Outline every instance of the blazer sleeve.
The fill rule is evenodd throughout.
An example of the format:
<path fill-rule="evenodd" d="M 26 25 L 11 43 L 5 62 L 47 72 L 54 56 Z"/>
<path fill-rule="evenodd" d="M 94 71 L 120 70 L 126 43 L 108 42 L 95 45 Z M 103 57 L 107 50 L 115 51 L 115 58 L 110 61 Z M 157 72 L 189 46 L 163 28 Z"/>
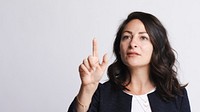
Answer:
<path fill-rule="evenodd" d="M 70 105 L 67 112 L 77 112 L 76 109 L 76 102 L 77 104 L 76 100 L 76 96 Z"/>
<path fill-rule="evenodd" d="M 87 112 L 98 112 L 99 110 L 100 96 L 100 89 L 102 84 L 100 82 L 99 85 L 92 98 L 92 100 L 89 108 Z"/>
<path fill-rule="evenodd" d="M 187 91 L 184 87 L 183 94 L 183 95 L 180 108 L 180 112 L 191 112 L 190 105 L 187 93 Z"/>

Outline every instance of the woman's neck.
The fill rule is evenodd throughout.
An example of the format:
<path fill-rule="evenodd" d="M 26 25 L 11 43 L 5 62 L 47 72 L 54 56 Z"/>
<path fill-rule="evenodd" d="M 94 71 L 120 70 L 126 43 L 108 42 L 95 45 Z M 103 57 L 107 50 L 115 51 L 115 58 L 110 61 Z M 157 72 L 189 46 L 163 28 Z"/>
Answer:
<path fill-rule="evenodd" d="M 147 68 L 145 69 L 136 69 L 130 70 L 131 80 L 131 81 L 127 86 L 127 88 L 131 91 L 128 91 L 132 94 L 141 95 L 141 94 L 145 94 L 154 89 L 155 87 L 153 83 L 150 79 L 149 73 L 149 69 Z"/>

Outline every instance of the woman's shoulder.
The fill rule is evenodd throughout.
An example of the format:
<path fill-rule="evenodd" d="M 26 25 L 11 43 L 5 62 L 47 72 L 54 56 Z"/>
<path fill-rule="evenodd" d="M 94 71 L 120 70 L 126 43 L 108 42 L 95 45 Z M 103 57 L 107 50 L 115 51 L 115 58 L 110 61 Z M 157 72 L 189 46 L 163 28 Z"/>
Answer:
<path fill-rule="evenodd" d="M 111 93 L 116 92 L 114 93 L 119 92 L 123 91 L 122 90 L 118 88 L 116 88 L 112 82 L 108 80 L 109 81 L 107 81 L 103 83 L 99 83 L 98 90 L 99 91 L 103 92 L 104 93 Z"/>
<path fill-rule="evenodd" d="M 99 88 L 102 89 L 111 89 L 112 87 L 112 85 L 110 81 L 105 81 L 107 82 L 99 83 Z"/>
<path fill-rule="evenodd" d="M 186 87 L 182 87 L 184 88 L 181 88 L 181 90 L 183 94 L 187 94 L 187 90 Z"/>
<path fill-rule="evenodd" d="M 187 98 L 188 97 L 188 93 L 186 87 L 182 87 L 184 88 L 181 88 L 181 93 L 182 91 L 181 95 L 178 96 L 182 98 L 186 97 Z"/>

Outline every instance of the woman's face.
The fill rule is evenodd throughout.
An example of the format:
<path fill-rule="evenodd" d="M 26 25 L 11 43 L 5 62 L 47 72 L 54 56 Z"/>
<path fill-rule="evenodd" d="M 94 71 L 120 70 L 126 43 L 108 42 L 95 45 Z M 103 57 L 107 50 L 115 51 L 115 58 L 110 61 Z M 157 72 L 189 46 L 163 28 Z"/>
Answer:
<path fill-rule="evenodd" d="M 150 38 L 146 31 L 143 23 L 138 19 L 133 19 L 135 20 L 132 20 L 127 24 L 122 33 L 122 35 L 120 43 L 120 52 L 121 58 L 123 62 L 129 69 L 137 67 L 149 67 L 149 65 L 151 58 L 153 50 L 153 46 L 150 40 Z"/>

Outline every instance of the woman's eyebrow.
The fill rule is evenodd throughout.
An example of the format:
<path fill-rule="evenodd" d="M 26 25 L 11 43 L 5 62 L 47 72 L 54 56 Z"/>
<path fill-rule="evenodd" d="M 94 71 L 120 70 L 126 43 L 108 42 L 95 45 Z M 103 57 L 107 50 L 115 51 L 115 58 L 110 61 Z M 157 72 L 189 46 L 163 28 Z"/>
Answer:
<path fill-rule="evenodd" d="M 124 33 L 128 33 L 132 35 L 134 34 L 130 31 L 127 30 L 123 31 L 122 35 Z M 144 32 L 140 32 L 137 34 L 147 34 L 148 36 L 148 34 L 145 30 Z"/>
<path fill-rule="evenodd" d="M 130 31 L 123 31 L 123 33 L 127 33 L 132 34 L 132 32 Z"/>
<path fill-rule="evenodd" d="M 147 34 L 147 32 L 139 32 L 139 34 Z"/>

